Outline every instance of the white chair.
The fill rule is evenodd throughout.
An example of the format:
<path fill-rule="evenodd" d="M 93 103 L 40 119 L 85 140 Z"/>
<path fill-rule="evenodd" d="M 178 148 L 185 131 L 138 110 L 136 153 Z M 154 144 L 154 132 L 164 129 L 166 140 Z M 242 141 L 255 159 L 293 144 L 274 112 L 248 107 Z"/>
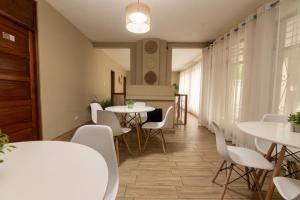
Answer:
<path fill-rule="evenodd" d="M 148 122 L 142 125 L 142 128 L 147 134 L 146 140 L 144 146 L 144 150 L 145 150 L 149 140 L 149 138 L 157 135 L 160 134 L 161 138 L 163 152 L 166 153 L 166 144 L 164 136 L 162 130 L 163 129 L 165 128 L 166 124 L 171 116 L 173 108 L 174 107 L 170 106 L 167 111 L 163 120 L 164 121 L 158 122 Z"/>
<path fill-rule="evenodd" d="M 97 124 L 109 126 L 112 130 L 114 138 L 116 151 L 118 163 L 119 163 L 119 145 L 120 139 L 122 139 L 126 146 L 130 154 L 132 154 L 130 148 L 126 139 L 126 135 L 132 130 L 129 128 L 122 128 L 118 119 L 114 112 L 106 111 L 101 111 L 101 110 L 96 113 L 98 113 L 97 117 L 98 119 Z"/>
<path fill-rule="evenodd" d="M 265 114 L 262 119 L 261 121 L 266 122 L 270 122 L 287 123 L 288 121 L 288 116 L 284 115 L 272 114 Z M 263 139 L 257 138 L 255 138 L 255 145 L 258 151 L 260 152 L 264 155 L 266 155 L 272 143 L 269 141 Z M 285 159 L 287 162 L 287 170 L 290 174 L 294 173 L 292 171 L 298 171 L 296 163 L 296 160 L 292 157 L 294 156 L 286 156 Z M 288 150 L 289 153 L 295 153 L 295 156 L 300 156 L 300 153 L 296 153 L 300 151 L 300 149 L 293 148 L 289 147 Z M 263 184 L 266 174 L 265 172 L 262 179 L 262 184 Z M 277 145 L 277 149 L 279 150 L 283 147 L 281 145 Z M 275 156 L 277 152 L 273 151 L 271 156 L 273 157 Z M 298 175 L 297 172 L 296 172 L 296 176 Z"/>
<path fill-rule="evenodd" d="M 272 122 L 287 123 L 288 121 L 288 117 L 284 115 L 270 114 L 265 114 L 262 119 L 261 121 L 268 122 Z M 265 155 L 266 155 L 272 143 L 266 140 L 258 138 L 255 137 L 255 145 L 258 151 Z M 277 146 L 277 148 L 281 149 L 281 146 Z M 275 152 L 273 152 L 273 157 L 275 154 Z"/>
<path fill-rule="evenodd" d="M 86 125 L 79 128 L 76 132 L 71 140 L 71 142 L 82 144 L 90 147 L 94 149 L 100 153 L 104 158 L 108 167 L 108 183 L 107 188 L 105 194 L 104 200 L 114 200 L 117 195 L 119 184 L 119 176 L 118 167 L 114 145 L 113 134 L 111 128 L 107 126 L 97 125 Z"/>
<path fill-rule="evenodd" d="M 300 200 L 300 180 L 293 179 L 289 178 L 281 177 L 275 177 L 274 176 L 273 181 L 278 191 L 283 198 L 287 200 Z"/>
<path fill-rule="evenodd" d="M 91 110 L 91 114 L 92 120 L 94 124 L 97 124 L 97 111 L 99 110 L 103 110 L 102 106 L 98 103 L 91 103 L 90 106 Z"/>
<path fill-rule="evenodd" d="M 135 122 L 134 117 L 135 119 L 136 115 L 137 114 L 131 113 L 127 115 L 127 119 L 126 119 L 129 124 L 133 126 L 131 127 L 135 127 Z M 141 123 L 143 123 L 147 121 L 147 114 L 146 112 L 144 113 L 139 113 L 141 118 Z M 135 102 L 133 106 L 146 106 L 146 103 L 144 102 Z"/>
<path fill-rule="evenodd" d="M 232 146 L 227 146 L 225 139 L 224 133 L 218 126 L 215 122 L 212 122 L 212 126 L 216 136 L 216 144 L 218 153 L 224 160 L 213 179 L 212 178 L 212 182 L 216 182 L 215 181 L 221 171 L 226 170 L 230 170 L 226 174 L 226 180 L 224 184 L 222 193 L 221 194 L 221 199 L 223 199 L 228 186 L 231 182 L 230 183 L 230 178 L 232 173 L 232 169 L 234 171 L 242 170 L 237 166 L 241 166 L 245 168 L 244 174 L 240 178 L 246 176 L 247 178 L 248 187 L 250 188 L 250 177 L 254 181 L 253 185 L 255 186 L 258 192 L 259 198 L 262 199 L 261 189 L 257 178 L 255 169 L 271 170 L 275 167 L 260 154 L 250 149 L 240 147 Z M 229 164 L 229 167 L 227 167 L 227 164 Z M 226 167 L 224 167 L 225 163 Z"/>

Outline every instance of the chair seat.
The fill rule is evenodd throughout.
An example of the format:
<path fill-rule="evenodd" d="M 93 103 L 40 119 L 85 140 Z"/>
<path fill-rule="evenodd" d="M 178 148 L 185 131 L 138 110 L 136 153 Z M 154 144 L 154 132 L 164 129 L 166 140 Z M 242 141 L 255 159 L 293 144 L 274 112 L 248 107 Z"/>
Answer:
<path fill-rule="evenodd" d="M 276 177 L 272 179 L 278 191 L 284 199 L 291 200 L 300 200 L 300 180 L 293 179 L 289 178 L 281 177 Z"/>
<path fill-rule="evenodd" d="M 132 130 L 129 128 L 121 128 L 123 134 L 130 132 Z"/>
<path fill-rule="evenodd" d="M 148 122 L 142 125 L 143 130 L 144 129 L 161 129 L 162 128 L 164 124 L 161 122 Z"/>
<path fill-rule="evenodd" d="M 121 132 L 120 132 L 115 133 L 114 131 L 113 135 L 115 136 L 119 136 L 123 134 L 125 134 L 131 131 L 131 129 L 129 128 L 121 128 Z"/>
<path fill-rule="evenodd" d="M 231 158 L 235 163 L 236 164 L 253 168 L 259 169 L 272 170 L 274 167 L 272 163 L 271 163 L 267 160 L 260 154 L 257 152 L 250 149 L 248 149 L 240 147 L 232 146 L 228 146 L 228 148 L 229 154 Z"/>

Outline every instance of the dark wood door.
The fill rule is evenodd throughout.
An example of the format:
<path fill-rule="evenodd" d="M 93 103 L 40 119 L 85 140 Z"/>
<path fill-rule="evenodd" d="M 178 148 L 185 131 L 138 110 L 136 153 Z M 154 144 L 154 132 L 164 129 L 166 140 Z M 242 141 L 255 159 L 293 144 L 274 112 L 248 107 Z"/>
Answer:
<path fill-rule="evenodd" d="M 9 135 L 11 141 L 15 141 L 34 140 L 38 139 L 38 129 L 37 108 L 36 85 L 35 55 L 34 36 L 32 31 L 0 15 L 0 128 Z"/>

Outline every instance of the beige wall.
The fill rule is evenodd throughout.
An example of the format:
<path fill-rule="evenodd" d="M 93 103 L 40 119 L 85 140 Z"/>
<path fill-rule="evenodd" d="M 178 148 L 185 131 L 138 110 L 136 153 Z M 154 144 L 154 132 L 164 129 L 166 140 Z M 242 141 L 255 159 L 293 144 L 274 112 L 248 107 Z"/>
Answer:
<path fill-rule="evenodd" d="M 126 76 L 126 71 L 110 57 L 104 53 L 101 49 L 94 49 L 94 54 L 95 62 L 90 72 L 91 81 L 90 83 L 92 87 L 93 95 L 97 96 L 99 100 L 108 99 L 110 98 L 110 78 L 111 70 L 115 71 L 115 92 L 123 92 L 123 80 L 121 80 L 121 84 L 118 79 L 122 74 L 122 77 Z"/>
<path fill-rule="evenodd" d="M 89 121 L 90 117 L 88 106 L 89 102 L 93 99 L 93 95 L 97 95 L 99 99 L 109 98 L 110 90 L 110 69 L 116 70 L 116 78 L 121 72 L 125 74 L 115 62 L 100 50 L 94 49 L 90 41 L 68 21 L 47 3 L 43 0 L 38 1 L 38 2 L 38 31 L 40 90 L 42 131 L 43 139 L 52 139 Z M 120 90 L 120 85 L 117 85 L 117 89 Z"/>
<path fill-rule="evenodd" d="M 179 82 L 180 72 L 172 72 L 171 82 L 172 86 L 175 82 L 178 86 L 179 84 Z"/>

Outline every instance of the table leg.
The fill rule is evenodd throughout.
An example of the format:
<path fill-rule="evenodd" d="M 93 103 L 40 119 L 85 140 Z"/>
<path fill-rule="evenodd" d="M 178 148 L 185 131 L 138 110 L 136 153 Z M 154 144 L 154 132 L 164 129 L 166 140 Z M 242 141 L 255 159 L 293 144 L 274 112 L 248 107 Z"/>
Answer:
<path fill-rule="evenodd" d="M 141 143 L 140 136 L 140 129 L 141 131 L 140 126 L 139 120 L 137 115 L 135 115 L 135 121 L 136 129 L 137 137 L 137 141 L 139 149 L 140 154 L 142 151 Z"/>
<path fill-rule="evenodd" d="M 276 163 L 273 173 L 272 178 L 278 176 L 280 174 L 281 170 L 281 166 L 283 162 L 286 150 L 286 146 L 282 146 L 282 148 L 279 154 L 279 156 Z M 273 180 L 271 180 L 271 183 L 269 187 L 268 192 L 266 196 L 265 200 L 271 200 L 274 192 L 275 186 L 273 182 Z"/>
<path fill-rule="evenodd" d="M 266 155 L 265 156 L 266 159 L 270 161 L 271 161 L 272 155 L 273 152 L 275 147 L 276 147 L 276 144 L 274 143 L 272 143 Z M 257 178 L 259 181 L 262 174 L 263 174 L 264 170 L 260 169 L 261 170 L 258 170 L 257 174 Z M 263 185 L 264 180 L 263 179 L 260 183 L 261 188 Z"/>

